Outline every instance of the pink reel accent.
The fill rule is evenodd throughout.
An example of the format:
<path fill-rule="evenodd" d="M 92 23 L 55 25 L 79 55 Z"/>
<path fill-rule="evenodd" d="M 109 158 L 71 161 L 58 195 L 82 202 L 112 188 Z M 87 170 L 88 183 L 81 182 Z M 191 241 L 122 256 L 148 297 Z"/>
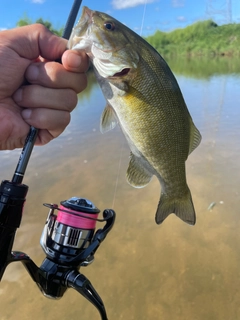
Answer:
<path fill-rule="evenodd" d="M 91 218 L 97 219 L 98 217 L 98 213 L 94 214 L 92 213 L 88 213 L 78 212 L 74 210 L 72 210 L 61 205 L 56 220 L 61 223 L 75 228 L 84 229 L 95 229 L 97 220 L 88 219 Z M 64 210 L 64 211 L 61 211 L 61 209 Z M 63 212 L 65 211 L 69 211 L 67 212 Z"/>

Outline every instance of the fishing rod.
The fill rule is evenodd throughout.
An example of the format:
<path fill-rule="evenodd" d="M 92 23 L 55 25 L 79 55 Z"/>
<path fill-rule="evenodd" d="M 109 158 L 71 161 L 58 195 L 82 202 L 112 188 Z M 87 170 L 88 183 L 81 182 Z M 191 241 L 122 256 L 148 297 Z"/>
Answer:
<path fill-rule="evenodd" d="M 107 320 L 107 316 L 105 308 L 101 298 L 96 291 L 89 280 L 79 271 L 81 267 L 85 267 L 93 262 L 95 253 L 113 226 L 115 219 L 115 212 L 109 208 L 104 210 L 102 219 L 98 218 L 100 211 L 92 202 L 87 199 L 75 197 L 60 202 L 60 207 L 56 204 L 43 204 L 50 209 L 47 218 L 40 240 L 41 246 L 46 256 L 39 268 L 26 253 L 19 251 L 12 251 L 16 230 L 20 227 L 24 203 L 25 203 L 28 190 L 28 186 L 22 183 L 24 176 L 34 145 L 38 133 L 38 129 L 31 127 L 23 148 L 16 168 L 11 181 L 7 180 L 3 180 L 0 186 L 0 282 L 8 264 L 20 261 L 26 269 L 43 294 L 47 297 L 55 299 L 60 299 L 68 288 L 73 288 L 93 304 L 98 310 L 102 320 Z M 73 27 L 81 4 L 82 0 L 75 0 L 72 6 L 62 37 L 68 40 Z M 105 223 L 104 227 L 95 231 L 97 221 Z"/>

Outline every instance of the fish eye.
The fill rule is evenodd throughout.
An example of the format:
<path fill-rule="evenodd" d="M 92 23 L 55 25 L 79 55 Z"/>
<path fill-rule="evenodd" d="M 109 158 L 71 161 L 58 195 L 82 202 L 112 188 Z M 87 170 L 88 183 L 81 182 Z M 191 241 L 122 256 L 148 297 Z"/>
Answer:
<path fill-rule="evenodd" d="M 110 22 L 105 22 L 104 24 L 105 28 L 111 31 L 113 31 L 115 28 L 115 24 L 113 22 L 109 21 Z"/>

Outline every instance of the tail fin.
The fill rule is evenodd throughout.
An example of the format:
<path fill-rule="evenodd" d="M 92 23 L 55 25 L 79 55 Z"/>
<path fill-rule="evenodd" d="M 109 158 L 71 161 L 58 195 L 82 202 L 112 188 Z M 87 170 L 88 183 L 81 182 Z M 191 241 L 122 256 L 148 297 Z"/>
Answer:
<path fill-rule="evenodd" d="M 166 219 L 169 214 L 174 213 L 181 219 L 185 222 L 191 225 L 194 225 L 196 221 L 196 217 L 191 195 L 189 188 L 188 191 L 182 198 L 176 198 L 172 197 L 167 194 L 161 194 L 161 197 L 158 206 L 155 218 L 156 224 L 160 224 Z"/>

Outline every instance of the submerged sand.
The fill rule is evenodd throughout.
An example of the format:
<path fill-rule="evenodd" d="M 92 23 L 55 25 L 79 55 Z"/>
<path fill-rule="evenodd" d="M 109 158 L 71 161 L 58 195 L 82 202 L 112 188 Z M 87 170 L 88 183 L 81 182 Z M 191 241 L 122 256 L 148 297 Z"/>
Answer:
<path fill-rule="evenodd" d="M 187 178 L 192 194 L 197 216 L 197 224 L 191 227 L 172 215 L 160 226 L 155 225 L 154 217 L 160 194 L 160 187 L 156 178 L 144 189 L 135 189 L 128 185 L 125 179 L 129 153 L 129 149 L 119 128 L 104 135 L 99 134 L 99 118 L 104 106 L 104 100 L 100 91 L 95 88 L 90 97 L 80 100 L 78 108 L 74 111 L 72 122 L 63 136 L 44 147 L 35 147 L 24 181 L 30 188 L 26 203 L 21 227 L 17 233 L 14 249 L 26 252 L 39 266 L 44 258 L 39 241 L 48 211 L 41 203 L 58 203 L 73 196 L 87 197 L 101 210 L 113 207 L 117 214 L 116 222 L 112 230 L 97 252 L 93 264 L 81 270 L 91 281 L 103 299 L 109 319 L 160 320 L 235 320 L 240 319 L 240 241 L 239 196 L 240 166 L 239 158 L 240 146 L 239 106 L 240 102 L 239 76 L 216 76 L 206 80 L 201 80 L 179 77 L 179 82 L 196 125 L 202 133 L 203 139 L 201 145 L 189 158 L 187 164 Z M 0 320 L 11 320 L 100 319 L 98 313 L 90 303 L 73 290 L 68 290 L 64 297 L 58 301 L 48 300 L 42 295 L 21 264 L 17 263 L 8 267 L 0 284 Z M 1 179 L 10 179 L 17 163 L 19 155 L 18 151 L 0 153 L 1 165 L 0 169 Z M 208 209 L 212 203 L 212 210 Z"/>

